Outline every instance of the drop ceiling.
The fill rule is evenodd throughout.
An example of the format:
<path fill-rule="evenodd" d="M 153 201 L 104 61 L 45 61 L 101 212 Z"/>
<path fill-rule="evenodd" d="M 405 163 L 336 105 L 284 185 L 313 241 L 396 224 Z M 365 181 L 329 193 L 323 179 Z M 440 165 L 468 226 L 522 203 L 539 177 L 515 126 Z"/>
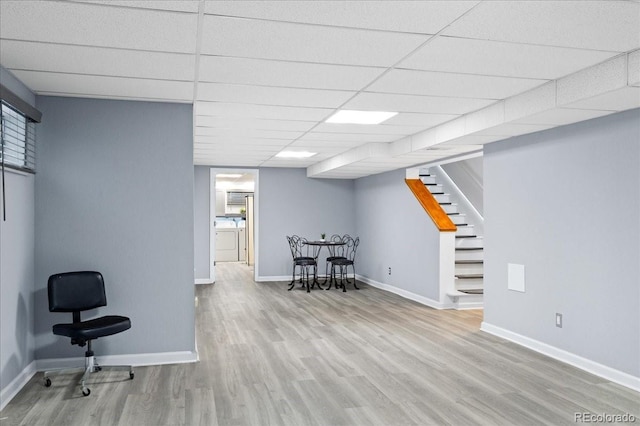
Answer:
<path fill-rule="evenodd" d="M 640 107 L 640 1 L 149 1 L 0 1 L 0 63 L 36 93 L 43 95 L 192 103 L 194 111 L 194 164 L 227 167 L 306 167 L 308 177 L 353 178 L 479 152 L 486 143 Z M 331 124 L 324 121 L 339 109 L 393 111 L 399 114 L 380 125 Z M 282 159 L 274 156 L 283 149 L 317 152 L 308 159 Z"/>

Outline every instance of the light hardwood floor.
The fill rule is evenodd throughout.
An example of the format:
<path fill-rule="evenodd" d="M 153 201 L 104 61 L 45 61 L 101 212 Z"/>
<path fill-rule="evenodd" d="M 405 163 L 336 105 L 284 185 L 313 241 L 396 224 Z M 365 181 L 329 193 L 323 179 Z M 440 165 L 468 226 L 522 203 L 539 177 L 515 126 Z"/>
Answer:
<path fill-rule="evenodd" d="M 485 425 L 574 424 L 574 412 L 619 414 L 630 413 L 640 420 L 640 394 L 478 330 L 483 311 L 438 311 L 363 284 L 360 291 L 313 291 L 309 294 L 298 288 L 287 293 L 288 283 L 254 283 L 245 264 L 219 263 L 217 283 L 197 286 L 197 338 L 200 362 L 192 364 L 139 367 L 132 382 L 124 372 L 100 373 L 92 378 L 91 395 L 83 398 L 75 382 L 78 376 L 56 377 L 51 388 L 42 387 L 42 374 L 36 375 L 0 414 L 0 425 L 372 425 Z"/>

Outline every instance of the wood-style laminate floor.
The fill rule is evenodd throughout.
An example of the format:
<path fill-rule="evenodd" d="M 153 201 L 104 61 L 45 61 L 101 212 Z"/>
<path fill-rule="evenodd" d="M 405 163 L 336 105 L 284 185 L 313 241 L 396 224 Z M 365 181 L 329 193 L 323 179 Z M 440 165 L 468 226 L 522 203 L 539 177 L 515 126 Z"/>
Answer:
<path fill-rule="evenodd" d="M 136 368 L 136 378 L 130 381 L 126 372 L 102 372 L 92 378 L 90 397 L 83 397 L 75 384 L 78 376 L 55 376 L 52 388 L 42 387 L 42 373 L 37 374 L 0 414 L 0 425 L 342 425 L 486 425 L 575 424 L 575 413 L 631 414 L 640 420 L 640 394 L 506 341 L 479 331 L 483 311 L 438 311 L 361 283 L 359 291 L 313 291 L 309 294 L 298 288 L 287 293 L 288 283 L 255 283 L 246 265 L 218 263 L 216 284 L 197 286 L 197 341 L 200 359 L 199 363 Z"/>

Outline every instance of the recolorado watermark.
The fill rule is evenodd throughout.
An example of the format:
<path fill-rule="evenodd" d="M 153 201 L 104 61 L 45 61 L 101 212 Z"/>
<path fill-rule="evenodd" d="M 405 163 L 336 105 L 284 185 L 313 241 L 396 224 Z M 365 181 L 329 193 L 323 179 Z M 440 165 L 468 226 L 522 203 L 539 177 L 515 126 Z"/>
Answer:
<path fill-rule="evenodd" d="M 635 423 L 637 419 L 634 415 L 628 413 L 620 414 L 612 414 L 602 413 L 598 414 L 589 412 L 575 412 L 574 415 L 574 422 L 579 423 Z"/>

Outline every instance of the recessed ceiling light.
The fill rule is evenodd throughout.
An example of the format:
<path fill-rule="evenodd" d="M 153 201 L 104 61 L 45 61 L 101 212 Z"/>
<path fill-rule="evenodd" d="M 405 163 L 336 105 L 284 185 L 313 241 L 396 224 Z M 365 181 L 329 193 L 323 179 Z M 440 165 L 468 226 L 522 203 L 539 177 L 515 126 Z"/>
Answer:
<path fill-rule="evenodd" d="M 276 157 L 287 158 L 308 158 L 314 155 L 317 153 L 305 151 L 281 151 L 280 153 L 276 154 Z"/>
<path fill-rule="evenodd" d="M 327 123 L 356 124 L 379 124 L 398 114 L 397 112 L 373 111 L 343 110 L 340 110 L 326 120 Z"/>
<path fill-rule="evenodd" d="M 230 174 L 220 173 L 222 174 L 217 174 L 216 177 L 223 178 L 238 178 L 242 177 L 242 174 Z"/>

